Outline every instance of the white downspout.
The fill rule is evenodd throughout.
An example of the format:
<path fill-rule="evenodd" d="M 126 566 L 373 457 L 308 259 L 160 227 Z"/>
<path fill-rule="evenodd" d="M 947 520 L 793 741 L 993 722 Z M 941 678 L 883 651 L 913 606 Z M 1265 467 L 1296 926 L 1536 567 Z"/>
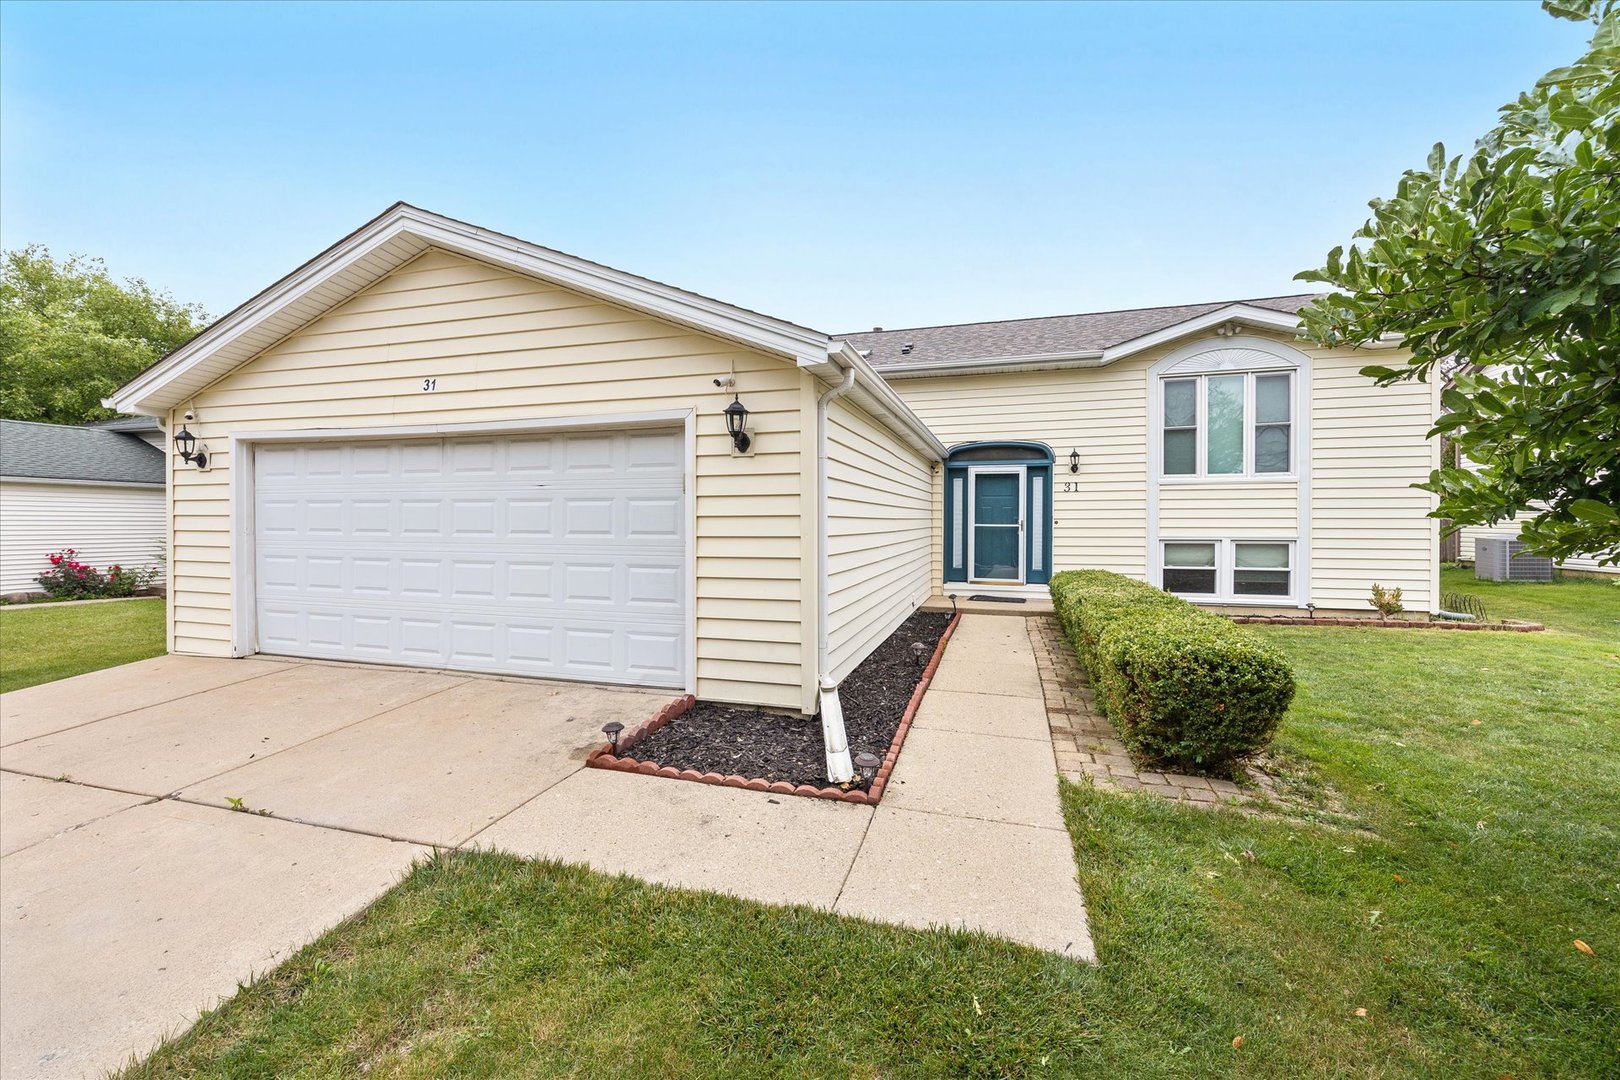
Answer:
<path fill-rule="evenodd" d="M 829 661 L 830 641 L 828 545 L 829 529 L 828 464 L 828 406 L 831 401 L 849 392 L 856 383 L 856 369 L 852 366 L 844 369 L 842 382 L 820 394 L 817 405 L 817 437 L 818 619 L 817 659 L 820 700 L 828 779 L 834 783 L 843 783 L 853 779 L 854 773 L 836 684 L 831 677 Z"/>

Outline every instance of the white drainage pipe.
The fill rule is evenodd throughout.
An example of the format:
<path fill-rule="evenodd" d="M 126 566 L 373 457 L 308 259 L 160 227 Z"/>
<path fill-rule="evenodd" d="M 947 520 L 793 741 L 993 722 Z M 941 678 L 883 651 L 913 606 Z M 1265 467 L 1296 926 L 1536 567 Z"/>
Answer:
<path fill-rule="evenodd" d="M 856 371 L 853 366 L 844 370 L 841 383 L 828 389 L 818 399 L 817 426 L 818 560 L 818 679 L 828 779 L 837 785 L 853 780 L 854 774 L 836 683 L 831 676 L 829 668 L 830 639 L 828 546 L 829 530 L 828 461 L 828 406 L 832 400 L 849 392 L 855 385 Z"/>

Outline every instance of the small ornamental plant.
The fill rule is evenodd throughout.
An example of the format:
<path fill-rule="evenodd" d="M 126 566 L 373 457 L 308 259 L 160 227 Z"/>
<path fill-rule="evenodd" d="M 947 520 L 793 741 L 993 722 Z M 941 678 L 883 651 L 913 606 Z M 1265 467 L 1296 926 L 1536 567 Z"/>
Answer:
<path fill-rule="evenodd" d="M 1402 591 L 1399 587 L 1388 589 L 1376 583 L 1372 585 L 1369 605 L 1376 610 L 1381 621 L 1386 621 L 1391 616 L 1399 614 L 1405 610 L 1402 601 Z"/>
<path fill-rule="evenodd" d="M 86 599 L 126 597 L 136 595 L 151 587 L 159 573 L 155 567 L 128 569 L 114 563 L 103 571 L 78 559 L 76 549 L 65 548 L 46 556 L 51 568 L 35 579 L 49 596 L 59 599 Z"/>

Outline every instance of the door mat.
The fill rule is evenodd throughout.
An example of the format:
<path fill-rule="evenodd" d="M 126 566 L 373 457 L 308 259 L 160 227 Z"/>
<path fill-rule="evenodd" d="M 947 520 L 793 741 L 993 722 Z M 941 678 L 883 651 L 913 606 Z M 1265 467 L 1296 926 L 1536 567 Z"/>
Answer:
<path fill-rule="evenodd" d="M 969 600 L 974 601 L 1019 604 L 1023 604 L 1027 602 L 1026 598 L 997 595 L 981 594 L 975 594 L 968 597 Z"/>

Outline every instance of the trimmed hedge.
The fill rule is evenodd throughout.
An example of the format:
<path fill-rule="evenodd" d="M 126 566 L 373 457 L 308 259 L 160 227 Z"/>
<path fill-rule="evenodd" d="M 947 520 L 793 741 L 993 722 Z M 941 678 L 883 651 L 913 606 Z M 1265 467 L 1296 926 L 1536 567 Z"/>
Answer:
<path fill-rule="evenodd" d="M 1050 587 L 1057 619 L 1088 673 L 1099 704 L 1129 748 L 1143 759 L 1182 769 L 1217 772 L 1268 744 L 1296 692 L 1292 672 L 1282 655 L 1254 632 L 1150 585 L 1106 571 L 1067 571 L 1053 576 Z"/>

